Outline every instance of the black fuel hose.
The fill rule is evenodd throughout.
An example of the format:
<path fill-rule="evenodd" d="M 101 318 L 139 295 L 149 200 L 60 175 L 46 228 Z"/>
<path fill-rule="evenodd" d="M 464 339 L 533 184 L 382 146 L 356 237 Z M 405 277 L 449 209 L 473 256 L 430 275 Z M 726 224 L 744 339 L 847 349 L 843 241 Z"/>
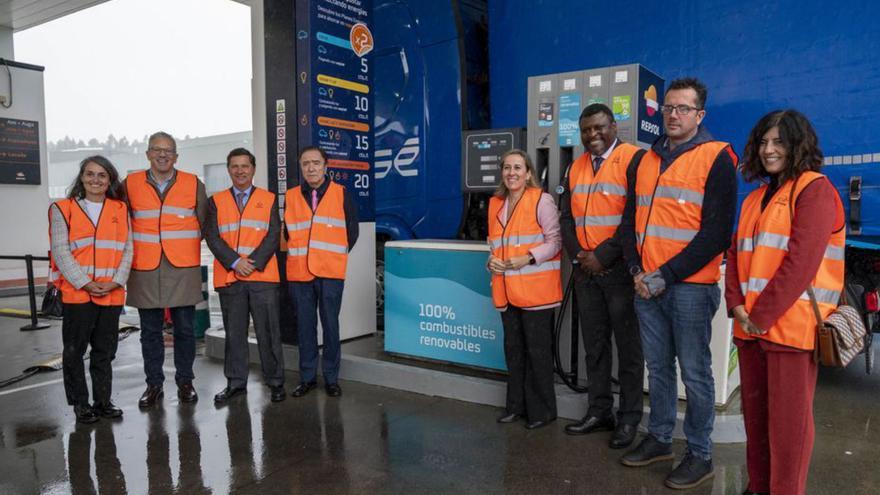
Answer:
<path fill-rule="evenodd" d="M 552 337 L 554 344 L 552 348 L 554 361 L 554 371 L 564 384 L 577 393 L 588 393 L 588 387 L 578 385 L 576 379 L 572 380 L 562 367 L 559 349 L 562 323 L 565 310 L 571 298 L 571 294 L 573 290 L 575 281 L 573 271 L 569 277 L 559 311 L 559 316 L 555 324 L 552 329 Z M 612 384 L 619 385 L 618 379 L 611 377 Z M 574 269 L 579 269 L 575 264 Z"/>
<path fill-rule="evenodd" d="M 561 304 L 556 323 L 553 327 L 552 338 L 554 343 L 553 347 L 554 371 L 564 383 L 568 387 L 575 392 L 580 393 L 588 393 L 588 387 L 581 386 L 577 384 L 577 379 L 572 380 L 562 367 L 559 349 L 560 343 L 561 328 L 564 319 L 563 316 L 571 296 L 574 286 L 574 276 L 573 272 L 569 277 Z M 575 265 L 574 269 L 579 269 Z"/>

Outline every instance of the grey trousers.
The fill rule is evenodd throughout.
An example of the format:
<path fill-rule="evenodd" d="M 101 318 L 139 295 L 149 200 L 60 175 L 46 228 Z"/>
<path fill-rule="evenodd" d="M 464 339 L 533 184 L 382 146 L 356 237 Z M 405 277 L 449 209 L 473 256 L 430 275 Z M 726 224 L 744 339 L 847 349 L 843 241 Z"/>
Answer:
<path fill-rule="evenodd" d="M 240 281 L 218 290 L 226 335 L 225 344 L 225 361 L 224 372 L 230 388 L 246 387 L 249 370 L 249 362 L 247 337 L 250 317 L 253 319 L 263 375 L 267 385 L 272 387 L 284 385 L 283 349 L 280 334 L 279 311 L 279 284 L 260 282 L 248 282 Z"/>

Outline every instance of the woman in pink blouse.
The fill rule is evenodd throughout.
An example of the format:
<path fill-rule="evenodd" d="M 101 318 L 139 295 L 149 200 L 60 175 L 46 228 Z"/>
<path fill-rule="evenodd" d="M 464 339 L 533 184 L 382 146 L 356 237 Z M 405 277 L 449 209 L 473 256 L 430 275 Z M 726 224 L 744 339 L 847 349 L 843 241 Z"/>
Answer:
<path fill-rule="evenodd" d="M 525 417 L 527 429 L 539 428 L 555 420 L 557 416 L 554 385 L 551 329 L 554 311 L 561 301 L 560 254 L 561 240 L 557 209 L 552 197 L 541 190 L 533 163 L 523 150 L 511 150 L 502 156 L 502 181 L 490 202 L 488 214 L 490 253 L 487 267 L 492 274 L 493 303 L 500 310 L 504 329 L 505 356 L 509 373 L 505 414 L 498 419 L 498 423 L 511 423 Z"/>

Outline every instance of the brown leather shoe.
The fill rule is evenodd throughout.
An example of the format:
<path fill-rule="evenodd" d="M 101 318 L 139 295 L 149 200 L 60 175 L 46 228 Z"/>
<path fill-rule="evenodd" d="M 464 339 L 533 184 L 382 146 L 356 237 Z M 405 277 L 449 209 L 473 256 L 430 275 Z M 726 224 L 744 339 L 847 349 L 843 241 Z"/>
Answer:
<path fill-rule="evenodd" d="M 146 389 L 143 393 L 138 402 L 138 406 L 145 409 L 153 407 L 157 402 L 157 401 L 163 397 L 163 387 L 160 385 L 147 385 Z"/>
<path fill-rule="evenodd" d="M 181 402 L 188 403 L 196 402 L 198 400 L 198 396 L 191 383 L 186 383 L 184 384 L 178 384 L 178 397 Z"/>

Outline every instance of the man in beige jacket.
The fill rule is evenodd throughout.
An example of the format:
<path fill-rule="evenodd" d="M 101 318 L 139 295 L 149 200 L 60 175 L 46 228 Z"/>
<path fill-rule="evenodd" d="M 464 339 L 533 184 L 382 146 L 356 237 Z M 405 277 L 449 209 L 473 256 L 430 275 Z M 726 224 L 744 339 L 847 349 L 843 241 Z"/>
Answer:
<path fill-rule="evenodd" d="M 165 354 L 163 332 L 164 310 L 169 307 L 174 327 L 174 350 L 175 376 L 180 402 L 193 402 L 199 399 L 192 385 L 195 350 L 194 322 L 195 304 L 202 300 L 200 265 L 201 226 L 204 222 L 207 205 L 205 186 L 195 175 L 175 169 L 177 158 L 176 142 L 172 136 L 162 131 L 150 135 L 146 155 L 150 163 L 148 170 L 129 174 L 125 182 L 131 216 L 134 247 L 132 268 L 128 284 L 128 305 L 138 308 L 141 325 L 141 343 L 147 387 L 139 401 L 140 408 L 151 408 L 163 395 L 163 367 Z"/>

